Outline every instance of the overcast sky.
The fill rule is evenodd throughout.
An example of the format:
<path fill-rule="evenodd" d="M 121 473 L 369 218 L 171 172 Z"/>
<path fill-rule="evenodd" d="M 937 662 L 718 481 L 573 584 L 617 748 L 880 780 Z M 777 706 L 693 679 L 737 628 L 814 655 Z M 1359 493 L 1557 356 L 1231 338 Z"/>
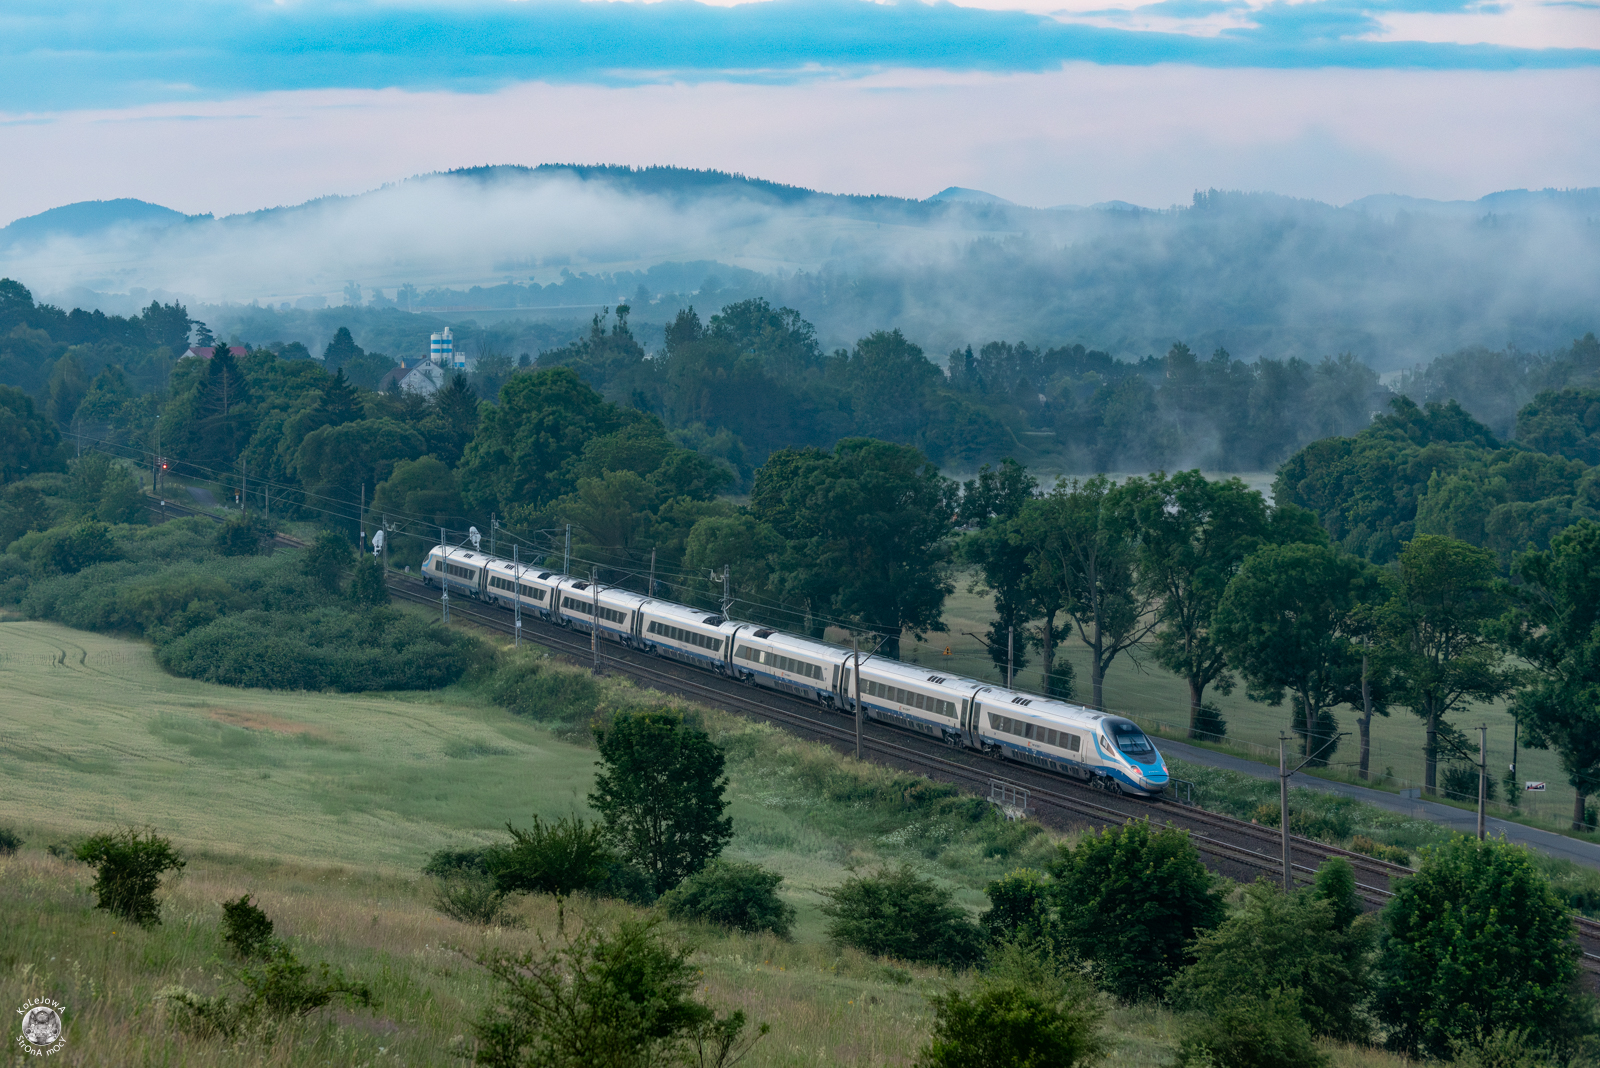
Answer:
<path fill-rule="evenodd" d="M 957 184 L 1038 206 L 1120 199 L 1155 207 L 1187 201 L 1196 188 L 1262 189 L 1341 203 L 1372 192 L 1456 199 L 1508 188 L 1600 186 L 1600 0 L 1160 0 L 968 0 L 967 4 L 801 0 L 717 4 L 480 0 L 339 0 L 104 2 L 5 0 L 0 26 L 0 223 L 72 201 L 134 196 L 188 212 L 232 213 L 368 189 L 421 172 L 488 163 L 595 162 L 713 167 L 831 191 L 924 197 Z"/>

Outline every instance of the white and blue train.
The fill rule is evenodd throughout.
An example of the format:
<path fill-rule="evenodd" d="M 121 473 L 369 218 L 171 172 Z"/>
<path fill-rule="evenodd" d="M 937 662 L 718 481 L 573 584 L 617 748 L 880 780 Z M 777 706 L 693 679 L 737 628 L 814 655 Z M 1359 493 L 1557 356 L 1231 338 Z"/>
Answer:
<path fill-rule="evenodd" d="M 1143 731 L 1133 721 L 1079 706 L 901 662 L 865 657 L 855 678 L 853 653 L 841 647 L 614 587 L 598 586 L 544 567 L 523 565 L 466 548 L 440 545 L 431 550 L 422 567 L 423 582 L 510 608 L 519 601 L 523 612 L 586 633 L 596 630 L 604 639 L 853 714 L 858 697 L 865 716 L 963 748 L 972 749 L 1130 795 L 1147 797 L 1162 794 L 1170 779 L 1163 758 Z"/>

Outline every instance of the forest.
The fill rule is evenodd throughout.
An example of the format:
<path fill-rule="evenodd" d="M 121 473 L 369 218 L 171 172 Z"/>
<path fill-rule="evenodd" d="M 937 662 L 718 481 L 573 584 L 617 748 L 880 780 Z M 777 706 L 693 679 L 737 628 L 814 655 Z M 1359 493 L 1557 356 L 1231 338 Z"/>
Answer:
<path fill-rule="evenodd" d="M 4 597 L 37 613 L 141 619 L 174 642 L 196 626 L 220 626 L 231 612 L 265 610 L 259 597 L 226 584 L 195 595 L 193 616 L 71 606 L 80 594 L 28 592 L 38 580 L 107 566 L 160 569 L 159 554 L 128 532 L 146 520 L 140 489 L 175 477 L 220 487 L 242 508 L 231 549 L 252 555 L 275 522 L 313 519 L 346 540 L 386 529 L 390 566 L 414 566 L 439 534 L 479 527 L 494 552 L 592 572 L 599 580 L 715 606 L 726 580 L 740 616 L 819 636 L 830 626 L 881 636 L 892 657 L 902 636 L 938 632 L 957 574 L 992 596 L 996 615 L 984 641 L 997 665 L 1041 657 L 1046 689 L 1099 705 L 1104 674 L 1140 650 L 1189 683 L 1191 734 L 1219 738 L 1227 727 L 1205 694 L 1244 685 L 1252 699 L 1283 704 L 1305 755 L 1325 763 L 1338 745 L 1339 708 L 1356 709 L 1363 774 L 1371 718 L 1402 706 L 1424 719 L 1428 788 L 1435 787 L 1441 747 L 1461 741 L 1450 717 L 1476 700 L 1513 699 L 1532 740 L 1560 750 L 1578 794 L 1575 825 L 1591 822 L 1584 801 L 1600 787 L 1600 753 L 1586 749 L 1595 731 L 1570 719 L 1587 691 L 1591 555 L 1600 550 L 1600 345 L 1591 334 L 1547 355 L 1472 352 L 1443 357 L 1401 382 L 1436 394 L 1418 401 L 1385 388 L 1360 361 L 1198 359 L 1184 344 L 1134 365 L 1086 350 L 994 342 L 950 352 L 943 370 L 898 331 L 877 331 L 829 354 L 800 314 L 756 299 L 729 304 L 705 320 L 687 308 L 666 328 L 663 352 L 648 355 L 629 330 L 627 305 L 592 320 L 588 334 L 517 362 L 491 352 L 432 396 L 363 387 L 381 364 L 342 327 L 316 359 L 299 343 L 217 346 L 211 359 L 177 357 L 212 334 L 179 306 L 154 303 L 135 319 L 37 305 L 21 284 L 0 281 L 0 365 L 11 384 L 0 386 L 0 538 Z M 1239 480 L 1182 469 L 1198 463 L 1227 470 L 1278 466 L 1271 501 Z M 1089 679 L 1076 679 L 1056 652 L 1069 640 L 1089 647 Z M 1528 397 L 1508 422 L 1501 407 L 1475 418 L 1465 405 Z M 1062 470 L 1157 472 L 1121 478 L 1059 476 Z M 1280 618 L 1303 620 L 1293 635 L 1273 630 Z"/>

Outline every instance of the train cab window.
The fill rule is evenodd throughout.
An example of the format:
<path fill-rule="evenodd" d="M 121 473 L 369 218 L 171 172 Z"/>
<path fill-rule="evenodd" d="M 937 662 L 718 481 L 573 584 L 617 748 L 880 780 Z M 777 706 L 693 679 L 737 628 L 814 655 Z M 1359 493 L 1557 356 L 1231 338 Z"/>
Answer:
<path fill-rule="evenodd" d="M 1108 727 L 1117 749 L 1130 758 L 1141 763 L 1154 763 L 1156 750 L 1144 733 L 1137 725 L 1126 721 L 1113 721 Z"/>

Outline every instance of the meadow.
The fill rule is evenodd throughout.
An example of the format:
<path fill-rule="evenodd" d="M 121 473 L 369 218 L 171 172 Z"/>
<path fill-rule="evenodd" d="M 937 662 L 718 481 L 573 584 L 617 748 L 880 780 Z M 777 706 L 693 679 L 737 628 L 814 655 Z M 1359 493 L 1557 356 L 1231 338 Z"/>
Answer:
<path fill-rule="evenodd" d="M 35 622 L 0 622 L 0 685 L 7 695 L 0 735 L 0 772 L 6 784 L 0 818 L 28 842 L 0 865 L 0 1001 L 50 995 L 70 1007 L 66 1064 L 455 1064 L 490 988 L 471 958 L 489 947 L 521 947 L 554 936 L 555 907 L 544 899 L 518 899 L 522 929 L 464 927 L 431 908 L 432 884 L 417 871 L 431 850 L 492 841 L 507 821 L 583 813 L 595 755 L 579 734 L 513 716 L 463 685 L 435 693 L 334 695 L 232 689 L 164 675 L 144 644 Z M 736 837 L 729 853 L 776 869 L 800 915 L 793 942 L 674 924 L 670 931 L 697 944 L 706 1000 L 773 1026 L 748 1065 L 911 1064 L 931 1022 L 924 995 L 956 980 L 933 969 L 905 966 L 833 946 L 823 936 L 818 890 L 883 861 L 908 861 L 952 889 L 971 911 L 984 907 L 983 885 L 1014 866 L 1040 866 L 1063 839 L 1029 823 L 1005 823 L 989 806 L 911 776 L 857 762 L 729 715 L 700 709 L 705 727 L 727 748 Z M 229 1050 L 177 1031 L 158 993 L 176 985 L 208 993 L 225 986 L 226 963 L 219 940 L 220 901 L 252 892 L 304 960 L 329 962 L 373 984 L 376 1008 L 342 1011 Z M 119 823 L 148 825 L 171 837 L 191 861 L 162 891 L 164 924 L 146 932 L 91 908 L 90 871 L 47 850 Z M 1154 1068 L 1171 1060 L 1177 1021 L 1162 1008 L 1108 1006 L 1115 1064 Z M 567 908 L 567 923 L 610 922 L 634 910 L 613 902 L 576 901 Z M 1330 1046 L 1339 1065 L 1399 1064 L 1382 1052 Z M 605 700 L 631 703 L 650 698 L 619 679 L 606 679 Z"/>

